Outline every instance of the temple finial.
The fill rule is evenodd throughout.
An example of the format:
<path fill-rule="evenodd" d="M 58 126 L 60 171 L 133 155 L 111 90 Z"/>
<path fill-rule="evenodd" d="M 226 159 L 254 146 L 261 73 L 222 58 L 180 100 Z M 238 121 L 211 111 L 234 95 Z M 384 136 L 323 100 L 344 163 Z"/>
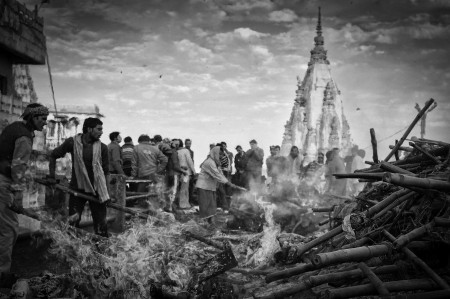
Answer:
<path fill-rule="evenodd" d="M 319 5 L 318 10 L 318 21 L 316 29 L 317 35 L 320 36 L 322 35 L 321 18 L 321 8 Z"/>

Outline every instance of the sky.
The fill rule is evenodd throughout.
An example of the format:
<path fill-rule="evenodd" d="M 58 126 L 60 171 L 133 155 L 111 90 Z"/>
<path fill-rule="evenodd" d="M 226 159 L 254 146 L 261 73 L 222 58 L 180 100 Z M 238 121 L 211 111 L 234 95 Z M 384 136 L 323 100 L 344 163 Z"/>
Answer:
<path fill-rule="evenodd" d="M 374 128 L 379 142 L 378 149 L 381 160 L 390 152 L 388 146 L 398 139 L 417 114 L 415 102 L 422 106 L 430 97 L 437 101 L 438 107 L 428 114 L 426 138 L 449 142 L 450 106 L 450 27 L 450 0 L 339 0 L 126 0 L 52 0 L 40 7 L 39 14 L 44 18 L 48 52 L 57 104 L 97 105 L 105 116 L 103 142 L 109 143 L 108 133 L 120 130 L 122 137 L 131 136 L 135 142 L 140 134 L 159 135 L 171 138 L 192 138 L 196 165 L 201 163 L 209 151 L 209 144 L 226 141 L 230 150 L 239 144 L 248 150 L 250 139 L 256 139 L 268 157 L 270 145 L 281 144 L 284 128 L 293 107 L 298 76 L 303 79 L 314 43 L 318 7 L 321 6 L 323 35 L 333 78 L 341 92 L 345 114 L 349 122 L 354 143 L 367 150 L 367 161 L 371 156 L 369 128 Z M 31 66 L 31 72 L 39 102 L 53 103 L 47 66 Z M 40 0 L 20 0 L 32 9 Z M 409 136 L 420 136 L 418 125 Z"/>

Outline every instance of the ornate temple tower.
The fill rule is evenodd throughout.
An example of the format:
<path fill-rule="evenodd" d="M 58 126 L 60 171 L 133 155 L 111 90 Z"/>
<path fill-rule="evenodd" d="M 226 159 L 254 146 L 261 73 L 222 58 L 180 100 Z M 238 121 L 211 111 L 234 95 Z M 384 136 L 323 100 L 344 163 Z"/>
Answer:
<path fill-rule="evenodd" d="M 291 147 L 294 145 L 298 147 L 303 154 L 305 154 L 304 165 L 316 159 L 319 152 L 324 154 L 333 148 L 341 148 L 341 157 L 349 152 L 352 146 L 349 126 L 344 114 L 341 93 L 331 75 L 330 64 L 327 58 L 327 52 L 324 47 L 324 37 L 322 36 L 321 17 L 321 12 L 319 6 L 318 21 L 316 29 L 317 34 L 314 39 L 315 47 L 311 51 L 311 56 L 305 76 L 302 82 L 297 76 L 298 85 L 294 106 L 291 113 L 290 119 L 286 122 L 281 151 L 281 155 L 288 155 Z"/>

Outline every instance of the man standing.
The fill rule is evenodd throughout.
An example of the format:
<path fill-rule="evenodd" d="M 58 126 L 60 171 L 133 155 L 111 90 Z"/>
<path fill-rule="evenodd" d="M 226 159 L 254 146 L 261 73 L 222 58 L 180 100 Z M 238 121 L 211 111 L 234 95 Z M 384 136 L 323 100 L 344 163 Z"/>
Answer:
<path fill-rule="evenodd" d="M 194 203 L 194 197 L 195 179 L 196 175 L 194 174 L 189 176 L 189 200 L 192 203 Z M 192 144 L 192 140 L 188 138 L 189 139 L 185 139 L 185 148 L 189 150 L 193 164 L 194 162 L 194 153 L 192 149 L 191 148 Z"/>
<path fill-rule="evenodd" d="M 108 145 L 109 167 L 109 172 L 112 174 L 120 174 L 124 175 L 124 172 L 122 168 L 122 153 L 120 145 L 121 140 L 122 142 L 122 137 L 121 137 L 119 132 L 115 131 L 115 132 L 110 133 L 109 137 L 111 141 L 112 142 Z"/>
<path fill-rule="evenodd" d="M 109 172 L 108 147 L 104 144 L 100 142 L 100 138 L 103 133 L 103 124 L 101 120 L 97 118 L 87 118 L 84 122 L 82 131 L 83 133 L 67 139 L 58 147 L 53 150 L 49 158 L 49 170 L 51 178 L 55 178 L 56 159 L 64 157 L 66 153 L 70 153 L 72 157 L 72 176 L 70 184 L 71 189 L 92 195 L 98 198 L 99 202 L 88 201 L 93 219 L 94 233 L 108 238 L 106 215 L 106 202 L 110 199 L 108 190 Z M 87 200 L 71 194 L 69 200 L 69 210 L 70 220 L 74 222 L 74 226 L 79 227 L 82 213 Z"/>
<path fill-rule="evenodd" d="M 168 161 L 166 169 L 166 186 L 169 199 L 169 205 L 165 209 L 166 211 L 171 212 L 173 211 L 173 204 L 177 195 L 177 193 L 179 182 L 180 174 L 188 175 L 188 171 L 180 167 L 178 155 L 178 149 L 180 148 L 180 144 L 181 140 L 179 139 L 172 139 L 171 144 L 170 143 L 172 152 L 168 158 Z"/>
<path fill-rule="evenodd" d="M 263 149 L 259 148 L 256 140 L 252 139 L 249 143 L 251 148 L 246 152 L 247 161 L 246 168 L 246 188 L 249 189 L 251 185 L 256 184 L 254 185 L 259 185 L 261 182 L 262 171 L 262 167 L 264 159 L 264 153 Z"/>
<path fill-rule="evenodd" d="M 239 186 L 244 187 L 245 185 L 245 178 L 246 158 L 245 153 L 240 145 L 239 145 L 235 148 L 238 153 L 235 156 L 234 163 L 236 171 L 235 172 L 233 179 L 233 183 Z"/>
<path fill-rule="evenodd" d="M 193 160 L 192 161 L 192 156 L 188 148 L 184 147 L 182 142 L 183 141 L 179 140 L 180 146 L 178 149 L 178 156 L 181 169 L 187 170 L 188 173 L 181 175 L 180 179 L 179 198 L 179 209 L 188 209 L 191 207 L 189 201 L 189 194 L 191 193 L 190 186 L 190 181 L 193 176 L 196 173 Z"/>
<path fill-rule="evenodd" d="M 125 144 L 123 145 L 121 149 L 122 153 L 122 158 L 123 162 L 122 167 L 124 172 L 126 176 L 130 177 L 131 176 L 132 166 L 132 160 L 134 148 L 134 145 L 131 137 L 129 136 L 124 138 L 124 140 Z"/>
<path fill-rule="evenodd" d="M 289 176 L 296 178 L 300 178 L 301 172 L 302 162 L 299 154 L 300 154 L 299 150 L 297 146 L 292 146 L 289 154 L 286 159 L 287 166 L 286 167 L 286 174 Z"/>
<path fill-rule="evenodd" d="M 131 176 L 138 179 L 143 180 L 151 180 L 157 182 L 157 174 L 163 174 L 164 171 L 167 164 L 168 159 L 157 147 L 150 144 L 150 137 L 147 135 L 141 135 L 138 139 L 138 145 L 135 146 L 132 154 L 132 158 L 131 162 L 132 166 Z M 147 188 L 148 184 L 146 183 L 138 183 L 137 192 L 150 192 Z"/>
<path fill-rule="evenodd" d="M 32 103 L 27 106 L 22 116 L 23 120 L 14 122 L 6 127 L 2 132 L 0 136 L 0 240 L 0 272 L 10 272 L 12 251 L 18 235 L 18 228 L 19 226 L 17 214 L 9 209 L 9 207 L 22 207 L 22 192 L 25 188 L 27 176 L 26 172 L 28 169 L 27 165 L 31 154 L 34 135 L 34 131 L 42 131 L 46 123 L 47 117 L 49 113 L 46 107 L 37 103 Z"/>

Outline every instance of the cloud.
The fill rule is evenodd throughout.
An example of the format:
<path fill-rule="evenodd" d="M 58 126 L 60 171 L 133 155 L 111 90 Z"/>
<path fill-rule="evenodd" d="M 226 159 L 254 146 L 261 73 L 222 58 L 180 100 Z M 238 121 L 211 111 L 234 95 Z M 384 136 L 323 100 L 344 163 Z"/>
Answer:
<path fill-rule="evenodd" d="M 269 16 L 269 20 L 275 22 L 279 22 L 281 23 L 286 22 L 293 22 L 298 19 L 297 15 L 292 10 L 288 9 L 282 9 L 284 10 L 274 11 L 270 12 Z"/>
<path fill-rule="evenodd" d="M 259 32 L 255 31 L 249 28 L 236 28 L 233 33 L 234 36 L 238 36 L 243 39 L 247 40 L 251 38 L 258 38 L 263 37 L 269 35 Z"/>

